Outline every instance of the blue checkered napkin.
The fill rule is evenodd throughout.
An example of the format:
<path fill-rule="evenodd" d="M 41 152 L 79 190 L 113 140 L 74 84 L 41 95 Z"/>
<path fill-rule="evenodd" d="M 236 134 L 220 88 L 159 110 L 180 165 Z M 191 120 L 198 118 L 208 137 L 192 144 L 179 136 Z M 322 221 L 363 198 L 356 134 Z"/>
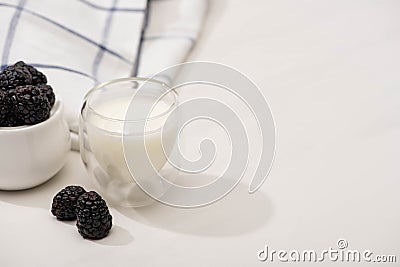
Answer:
<path fill-rule="evenodd" d="M 151 76 L 164 68 L 181 62 L 186 58 L 200 31 L 206 9 L 207 0 L 51 0 L 0 0 L 0 24 L 2 28 L 0 35 L 1 68 L 20 60 L 33 65 L 45 73 L 56 92 L 65 102 L 65 112 L 71 131 L 76 133 L 78 128 L 78 115 L 85 93 L 97 83 L 115 78 L 131 76 Z"/>

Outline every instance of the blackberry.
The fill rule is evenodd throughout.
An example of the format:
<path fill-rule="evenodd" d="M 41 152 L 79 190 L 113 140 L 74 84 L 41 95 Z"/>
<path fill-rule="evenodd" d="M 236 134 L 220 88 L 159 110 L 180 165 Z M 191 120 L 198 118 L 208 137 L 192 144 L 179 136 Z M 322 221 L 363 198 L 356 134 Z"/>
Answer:
<path fill-rule="evenodd" d="M 55 95 L 53 91 L 53 88 L 49 85 L 44 84 L 40 84 L 36 86 L 38 88 L 42 95 L 44 95 L 47 99 L 49 101 L 51 109 L 54 105 L 55 101 Z"/>
<path fill-rule="evenodd" d="M 77 227 L 79 232 L 83 238 L 92 239 L 99 239 L 103 238 L 107 236 L 112 226 L 112 217 L 109 212 L 109 210 L 105 202 L 100 195 L 93 191 L 91 191 L 81 195 L 78 200 L 77 205 L 76 211 L 77 219 Z"/>
<path fill-rule="evenodd" d="M 78 198 L 84 193 L 87 192 L 80 186 L 67 186 L 55 195 L 53 199 L 51 211 L 53 215 L 57 217 L 58 220 L 76 220 L 76 206 Z"/>
<path fill-rule="evenodd" d="M 20 119 L 16 117 L 16 115 L 13 110 L 8 92 L 4 92 L 0 90 L 0 127 L 12 127 L 24 125 L 24 122 Z"/>
<path fill-rule="evenodd" d="M 46 120 L 50 117 L 50 113 L 51 107 L 48 99 L 41 92 L 36 86 L 30 85 L 26 85 L 24 86 L 18 86 L 17 88 L 9 90 L 7 93 L 9 97 L 12 111 L 14 112 L 16 118 L 22 121 L 27 125 L 31 125 L 39 123 Z"/>
<path fill-rule="evenodd" d="M 45 75 L 32 66 L 28 65 L 21 60 L 13 65 L 6 67 L 0 74 L 0 89 L 4 91 L 10 90 L 22 85 L 30 85 L 45 84 L 47 83 L 47 79 Z"/>
<path fill-rule="evenodd" d="M 11 114 L 9 113 L 6 118 L 2 127 L 12 127 L 21 126 L 25 125 L 23 121 L 20 119 L 14 116 L 14 114 Z"/>
<path fill-rule="evenodd" d="M 6 124 L 7 117 L 8 119 L 9 107 L 9 100 L 5 92 L 1 91 L 0 92 L 0 127 L 4 126 L 8 126 Z"/>
<path fill-rule="evenodd" d="M 47 84 L 47 79 L 45 75 L 34 67 L 30 65 L 29 65 L 22 61 L 19 61 L 13 65 L 17 67 L 18 68 L 24 68 L 31 74 L 32 78 L 32 85 L 41 84 Z"/>

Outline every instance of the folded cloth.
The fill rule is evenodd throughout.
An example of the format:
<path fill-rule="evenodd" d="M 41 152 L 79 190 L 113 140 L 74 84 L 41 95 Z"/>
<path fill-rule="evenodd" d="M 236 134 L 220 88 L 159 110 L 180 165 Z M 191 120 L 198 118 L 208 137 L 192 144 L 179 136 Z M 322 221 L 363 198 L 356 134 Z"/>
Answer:
<path fill-rule="evenodd" d="M 169 66 L 182 62 L 191 50 L 200 31 L 207 7 L 207 0 L 96 0 L 38 0 L 34 1 L 20 0 L 0 0 L 0 22 L 4 29 L 0 33 L 1 69 L 20 60 L 32 65 L 45 73 L 57 96 L 62 98 L 65 104 L 65 113 L 73 138 L 73 149 L 78 149 L 77 140 L 79 113 L 85 93 L 97 83 L 108 80 L 122 77 L 135 76 L 149 77 Z"/>
<path fill-rule="evenodd" d="M 138 72 L 139 76 L 150 77 L 162 70 L 176 64 L 184 61 L 199 35 L 207 8 L 207 0 L 155 0 L 150 2 L 149 11 L 149 20 L 145 32 L 142 44 L 142 51 L 139 57 Z M 159 77 L 161 79 L 166 77 Z"/>

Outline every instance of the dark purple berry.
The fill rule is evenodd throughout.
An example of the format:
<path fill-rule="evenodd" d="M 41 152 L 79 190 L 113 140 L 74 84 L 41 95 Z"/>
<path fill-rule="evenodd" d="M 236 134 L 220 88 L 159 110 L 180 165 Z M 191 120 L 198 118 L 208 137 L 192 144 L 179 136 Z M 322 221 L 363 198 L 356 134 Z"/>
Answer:
<path fill-rule="evenodd" d="M 0 89 L 4 91 L 10 90 L 22 85 L 30 85 L 45 84 L 47 83 L 47 79 L 45 75 L 32 66 L 25 64 L 22 60 L 13 65 L 6 67 L 0 74 Z"/>
<path fill-rule="evenodd" d="M 46 97 L 50 104 L 51 109 L 54 105 L 55 101 L 55 95 L 53 91 L 53 88 L 49 85 L 44 84 L 40 84 L 35 87 L 38 88 L 42 95 Z"/>
<path fill-rule="evenodd" d="M 81 195 L 78 200 L 76 210 L 77 220 L 77 224 L 78 231 L 82 237 L 89 239 L 99 239 L 103 238 L 107 236 L 112 226 L 112 217 L 109 212 L 107 205 L 100 195 L 93 191 L 91 191 Z"/>
<path fill-rule="evenodd" d="M 53 199 L 51 211 L 53 215 L 57 217 L 58 220 L 76 220 L 76 206 L 78 198 L 84 193 L 87 192 L 80 186 L 67 186 L 55 195 Z"/>
<path fill-rule="evenodd" d="M 24 86 L 18 86 L 17 88 L 9 90 L 7 93 L 10 100 L 11 108 L 10 112 L 14 113 L 15 118 L 21 121 L 26 125 L 33 125 L 44 121 L 50 117 L 50 112 L 51 108 L 50 103 L 46 96 L 42 94 L 40 90 L 36 86 L 30 85 L 26 85 Z"/>

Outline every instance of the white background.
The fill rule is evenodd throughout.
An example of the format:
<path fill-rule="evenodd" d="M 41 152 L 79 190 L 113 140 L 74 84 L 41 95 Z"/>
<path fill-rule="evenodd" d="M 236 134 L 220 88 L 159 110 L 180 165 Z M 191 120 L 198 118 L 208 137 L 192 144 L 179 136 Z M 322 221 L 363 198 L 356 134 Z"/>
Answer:
<path fill-rule="evenodd" d="M 400 261 L 399 166 L 400 140 L 400 1 L 322 1 L 212 0 L 209 15 L 204 32 L 190 59 L 214 61 L 232 66 L 246 74 L 258 85 L 268 99 L 275 118 L 277 133 L 276 159 L 270 176 L 259 192 L 253 195 L 247 193 L 248 178 L 234 192 L 220 202 L 202 209 L 184 210 L 155 205 L 144 209 L 111 209 L 115 225 L 109 237 L 96 242 L 83 240 L 77 232 L 74 223 L 62 223 L 53 218 L 49 211 L 52 197 L 60 188 L 70 184 L 82 184 L 88 189 L 94 189 L 85 172 L 78 153 L 72 152 L 64 169 L 52 181 L 31 190 L 16 192 L 0 192 L 0 266 L 260 266 L 270 264 L 257 261 L 257 252 L 266 245 L 273 249 L 314 249 L 318 251 L 336 246 L 337 239 L 346 238 L 350 249 L 371 250 L 378 254 L 395 254 Z"/>

